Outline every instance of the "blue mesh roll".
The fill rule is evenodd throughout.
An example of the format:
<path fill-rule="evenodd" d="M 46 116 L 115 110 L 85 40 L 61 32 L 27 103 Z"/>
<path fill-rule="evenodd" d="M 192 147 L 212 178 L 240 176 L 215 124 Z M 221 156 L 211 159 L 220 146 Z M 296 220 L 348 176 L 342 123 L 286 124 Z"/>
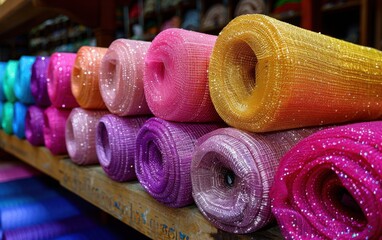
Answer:
<path fill-rule="evenodd" d="M 5 62 L 0 62 L 0 101 L 2 102 L 6 101 L 6 98 L 4 93 L 3 84 L 3 80 L 5 76 L 7 63 Z"/>
<path fill-rule="evenodd" d="M 25 121 L 26 115 L 28 108 L 26 105 L 20 102 L 15 102 L 14 106 L 13 119 L 12 126 L 13 132 L 18 138 L 23 139 L 25 138 Z"/>
<path fill-rule="evenodd" d="M 54 240 L 87 240 L 100 239 L 115 240 L 124 239 L 120 236 L 117 236 L 116 234 L 105 228 L 101 227 L 96 227 L 94 228 L 86 229 L 80 232 L 77 232 L 70 234 L 54 238 Z"/>
<path fill-rule="evenodd" d="M 36 57 L 32 56 L 22 56 L 19 60 L 19 64 L 17 70 L 16 81 L 14 87 L 14 91 L 16 98 L 20 100 L 19 101 L 24 103 L 27 104 L 33 104 L 34 102 L 34 98 L 31 91 L 30 84 L 31 82 L 32 66 L 35 61 Z"/>

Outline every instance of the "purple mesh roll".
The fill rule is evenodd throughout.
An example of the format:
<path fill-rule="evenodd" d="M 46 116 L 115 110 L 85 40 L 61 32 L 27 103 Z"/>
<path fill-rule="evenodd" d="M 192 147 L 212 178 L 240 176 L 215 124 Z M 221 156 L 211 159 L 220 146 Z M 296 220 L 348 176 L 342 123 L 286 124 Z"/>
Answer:
<path fill-rule="evenodd" d="M 47 86 L 47 71 L 49 63 L 50 58 L 48 57 L 38 56 L 40 57 L 36 57 L 36 59 L 33 65 L 32 66 L 32 70 L 30 88 L 31 86 L 31 92 L 35 100 L 35 104 L 41 107 L 46 107 L 50 105 L 51 104 L 48 93 Z"/>
<path fill-rule="evenodd" d="M 28 109 L 26 116 L 25 123 L 25 136 L 29 143 L 30 143 L 35 146 L 39 146 L 44 145 L 44 135 L 43 131 L 44 125 L 44 109 L 37 106 L 31 105 Z"/>
<path fill-rule="evenodd" d="M 137 117 L 133 118 L 121 117 L 111 114 L 109 114 L 102 117 L 99 122 L 97 128 L 96 149 L 99 162 L 107 175 L 113 180 L 121 182 L 136 179 L 135 167 L 136 141 L 138 132 L 148 117 Z"/>
<path fill-rule="evenodd" d="M 142 127 L 137 136 L 137 153 L 135 163 L 137 177 L 141 184 L 151 196 L 160 202 L 171 207 L 181 207 L 193 203 L 190 170 L 191 160 L 195 142 L 198 138 L 209 132 L 219 128 L 219 125 L 213 124 L 179 123 L 171 122 L 158 118 L 150 118 Z"/>

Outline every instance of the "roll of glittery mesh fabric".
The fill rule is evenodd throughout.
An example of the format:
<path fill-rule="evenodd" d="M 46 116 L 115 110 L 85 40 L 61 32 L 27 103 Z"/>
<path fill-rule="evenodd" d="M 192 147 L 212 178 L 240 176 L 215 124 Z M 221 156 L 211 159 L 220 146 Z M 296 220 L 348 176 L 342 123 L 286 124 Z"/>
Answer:
<path fill-rule="evenodd" d="M 14 92 L 14 87 L 16 79 L 16 74 L 18 66 L 18 61 L 16 60 L 9 60 L 7 63 L 5 75 L 3 81 L 3 88 L 5 96 L 7 101 L 12 102 L 16 101 L 16 98 Z"/>
<path fill-rule="evenodd" d="M 336 127 L 320 131 L 306 138 L 289 151 L 282 159 L 275 177 L 275 182 L 271 190 L 272 204 L 272 210 L 280 226 L 281 231 L 286 239 L 379 239 L 382 235 L 381 221 L 382 217 L 382 190 L 381 186 L 382 178 L 382 121 L 359 123 Z"/>
<path fill-rule="evenodd" d="M 12 125 L 13 132 L 18 138 L 23 139 L 25 138 L 25 126 L 26 114 L 28 109 L 27 105 L 17 101 L 14 104 L 13 118 Z"/>
<path fill-rule="evenodd" d="M 14 87 L 14 90 L 16 98 L 21 102 L 25 104 L 33 104 L 34 102 L 34 98 L 31 92 L 31 80 L 32 66 L 35 61 L 36 57 L 32 56 L 21 56 L 19 60 L 19 62 L 16 75 L 16 79 Z"/>
<path fill-rule="evenodd" d="M 99 162 L 106 174 L 113 180 L 121 182 L 136 179 L 135 167 L 136 143 L 138 132 L 144 123 L 149 118 L 145 117 L 121 117 L 111 114 L 109 114 L 102 117 L 99 121 L 97 128 L 96 145 L 96 149 Z"/>
<path fill-rule="evenodd" d="M 3 110 L 5 102 L 0 101 L 0 128 L 2 128 L 1 124 L 3 117 Z"/>
<path fill-rule="evenodd" d="M 47 71 L 50 57 L 38 56 L 32 66 L 31 82 L 30 84 L 31 88 L 31 92 L 35 100 L 35 104 L 41 107 L 46 107 L 50 105 L 52 105 L 51 104 L 48 93 L 47 86 Z"/>
<path fill-rule="evenodd" d="M 62 53 L 56 52 L 51 55 L 48 67 L 47 74 L 47 85 L 49 98 L 53 106 L 59 108 L 73 108 L 79 106 L 74 97 L 72 93 L 71 86 L 71 74 L 74 63 L 76 58 L 76 54 L 72 53 Z"/>
<path fill-rule="evenodd" d="M 2 128 L 6 134 L 11 134 L 13 133 L 13 129 L 12 125 L 13 121 L 13 117 L 14 113 L 13 114 L 14 108 L 13 103 L 11 102 L 5 102 L 3 106 L 2 118 L 1 121 Z"/>
<path fill-rule="evenodd" d="M 67 154 L 67 151 L 65 139 L 65 129 L 66 121 L 68 118 L 71 110 L 67 109 L 59 109 L 52 106 L 44 110 L 44 126 L 43 130 L 45 146 L 55 155 L 63 154 Z"/>
<path fill-rule="evenodd" d="M 149 48 L 145 60 L 144 88 L 146 99 L 149 107 L 154 115 L 170 121 L 189 122 L 204 122 L 221 120 L 215 110 L 210 98 L 208 86 L 207 70 L 212 49 L 216 40 L 216 36 L 209 35 L 181 29 L 167 29 L 156 36 Z"/>
<path fill-rule="evenodd" d="M 253 232 L 265 226 L 273 220 L 269 194 L 280 159 L 286 152 L 300 140 L 314 132 L 312 128 L 262 134 L 251 133 L 232 128 L 222 128 L 209 133 L 198 139 L 193 155 L 191 170 L 191 175 L 194 199 L 202 214 L 214 225 L 218 228 L 228 232 L 243 234 Z"/>
<path fill-rule="evenodd" d="M 35 146 L 39 146 L 44 145 L 44 135 L 43 131 L 44 125 L 44 109 L 33 105 L 28 108 L 25 118 L 25 136 L 28 142 Z"/>
<path fill-rule="evenodd" d="M 138 180 L 148 193 L 158 201 L 170 207 L 182 207 L 187 205 L 193 203 L 190 171 L 192 155 L 196 139 L 220 127 L 214 124 L 180 123 L 170 122 L 156 117 L 148 119 L 138 133 L 137 140 L 135 166 Z"/>
<path fill-rule="evenodd" d="M 0 101 L 2 102 L 6 101 L 6 98 L 4 92 L 4 79 L 6 72 L 7 63 L 5 62 L 0 62 Z"/>
<path fill-rule="evenodd" d="M 98 163 L 98 160 L 96 152 L 96 141 L 97 125 L 100 118 L 104 115 L 108 113 L 108 111 L 92 110 L 87 110 L 80 108 L 73 108 L 66 122 L 65 133 L 65 140 L 68 153 L 72 161 L 77 164 L 82 165 L 86 165 Z"/>
<path fill-rule="evenodd" d="M 150 114 L 151 112 L 147 105 L 144 93 L 143 83 L 144 67 L 144 60 L 147 50 L 150 46 L 150 42 L 124 39 L 118 39 L 113 41 L 101 62 L 99 86 L 103 100 L 111 113 L 121 116 Z"/>
<path fill-rule="evenodd" d="M 264 15 L 254 14 L 240 16 L 231 21 L 220 33 L 211 56 L 209 68 L 209 82 L 211 97 L 217 111 L 226 123 L 234 127 L 255 132 L 261 132 L 352 121 L 369 120 L 382 118 L 382 52 L 374 49 L 357 45 L 306 30 L 300 28 Z"/>
<path fill-rule="evenodd" d="M 71 79 L 71 87 L 73 95 L 81 108 L 88 109 L 106 109 L 106 107 L 101 96 L 99 85 L 99 74 L 101 61 L 107 50 L 107 48 L 93 47 L 87 46 L 83 46 L 78 50 L 75 62 L 73 67 Z"/>

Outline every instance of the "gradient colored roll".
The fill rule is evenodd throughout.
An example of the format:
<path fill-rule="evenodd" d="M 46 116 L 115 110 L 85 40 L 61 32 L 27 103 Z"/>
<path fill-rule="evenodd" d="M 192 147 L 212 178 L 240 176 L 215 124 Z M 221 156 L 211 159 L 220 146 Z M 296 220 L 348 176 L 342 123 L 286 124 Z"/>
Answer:
<path fill-rule="evenodd" d="M 151 112 L 147 105 L 144 93 L 143 83 L 144 65 L 144 59 L 151 42 L 123 39 L 117 39 L 110 45 L 107 52 L 102 60 L 100 68 L 100 78 L 99 82 L 101 94 L 104 102 L 111 113 L 121 116 L 150 114 Z"/>
<path fill-rule="evenodd" d="M 83 46 L 78 50 L 75 62 L 73 67 L 71 79 L 71 87 L 73 95 L 81 108 L 88 109 L 106 109 L 106 107 L 101 96 L 99 85 L 99 77 L 100 67 L 101 61 L 107 50 L 107 48 L 93 47 L 87 46 Z"/>
<path fill-rule="evenodd" d="M 5 74 L 6 74 L 7 62 L 0 62 L 0 102 L 2 102 L 6 101 L 6 98 L 4 92 L 4 87 L 3 89 Z"/>
<path fill-rule="evenodd" d="M 99 121 L 97 128 L 96 145 L 96 149 L 99 162 L 106 174 L 113 180 L 121 182 L 136 179 L 135 167 L 136 143 L 138 132 L 148 117 L 137 117 L 131 118 L 121 117 L 111 114 L 109 114 L 102 117 Z"/>
<path fill-rule="evenodd" d="M 13 125 L 12 127 L 13 122 L 13 118 L 14 112 L 13 114 L 14 109 L 14 105 L 12 102 L 5 102 L 3 106 L 2 118 L 1 121 L 2 128 L 6 134 L 12 134 L 13 132 Z"/>
<path fill-rule="evenodd" d="M 382 235 L 381 221 L 382 217 L 382 190 L 381 186 L 382 178 L 382 121 L 351 124 L 320 131 L 306 138 L 289 151 L 282 159 L 275 177 L 275 182 L 271 190 L 272 204 L 272 211 L 276 217 L 283 235 L 287 239 L 379 239 Z"/>
<path fill-rule="evenodd" d="M 232 128 L 223 128 L 211 132 L 198 139 L 194 150 L 191 168 L 191 175 L 194 199 L 202 214 L 216 227 L 228 232 L 243 234 L 253 232 L 269 224 L 273 219 L 269 194 L 280 159 L 287 151 L 303 138 L 313 133 L 314 129 L 304 129 L 264 134 L 251 133 Z"/>
<path fill-rule="evenodd" d="M 137 178 L 146 191 L 159 202 L 171 207 L 182 207 L 193 203 L 190 171 L 192 154 L 196 140 L 205 134 L 218 128 L 218 125 L 210 124 L 203 124 L 179 123 L 171 122 L 155 117 L 147 120 L 138 133 L 137 140 L 135 165 Z"/>
<path fill-rule="evenodd" d="M 35 100 L 35 104 L 41 107 L 46 107 L 50 105 L 52 105 L 51 104 L 48 93 L 47 86 L 47 71 L 49 63 L 50 58 L 48 57 L 42 56 L 38 56 L 32 66 L 31 82 L 30 84 L 31 88 L 31 92 Z"/>
<path fill-rule="evenodd" d="M 208 86 L 207 71 L 211 52 L 215 42 L 216 36 L 209 35 L 181 29 L 167 29 L 156 36 L 149 48 L 145 60 L 144 90 L 147 102 L 153 114 L 166 120 L 184 122 L 204 122 L 220 120 L 220 119 L 214 108 L 210 98 Z"/>
<path fill-rule="evenodd" d="M 21 56 L 19 60 L 18 69 L 17 67 L 16 79 L 14 87 L 14 92 L 17 99 L 21 102 L 25 104 L 32 104 L 35 102 L 33 96 L 31 92 L 31 82 L 32 66 L 35 61 L 36 57 L 32 56 Z"/>
<path fill-rule="evenodd" d="M 308 126 L 313 126 L 351 121 L 370 120 L 382 118 L 382 52 L 370 48 L 357 45 L 306 30 L 300 28 L 264 15 L 254 14 L 240 16 L 231 21 L 222 31 L 217 40 L 212 54 L 209 69 L 209 82 L 212 100 L 216 109 L 225 122 L 234 127 L 255 132 L 262 132 Z"/>
<path fill-rule="evenodd" d="M 12 102 L 16 101 L 16 97 L 14 93 L 14 87 L 16 79 L 16 74 L 18 66 L 18 61 L 16 60 L 9 60 L 7 63 L 5 77 L 4 75 L 3 84 L 3 88 L 5 96 L 7 101 Z"/>
<path fill-rule="evenodd" d="M 25 137 L 25 126 L 26 114 L 28 110 L 28 106 L 20 102 L 16 101 L 14 104 L 13 118 L 12 125 L 13 133 L 20 139 L 24 139 Z"/>
<path fill-rule="evenodd" d="M 35 146 L 40 146 L 44 145 L 44 131 L 43 133 L 44 125 L 44 109 L 33 105 L 28 108 L 25 118 L 25 136 L 29 143 L 30 143 Z"/>
<path fill-rule="evenodd" d="M 66 146 L 68 153 L 70 157 L 73 162 L 79 165 L 86 165 L 98 163 L 98 158 L 96 152 L 96 141 L 97 125 L 100 118 L 104 115 L 108 113 L 108 111 L 103 111 L 87 110 L 80 108 L 73 108 L 66 122 L 65 133 L 65 138 Z"/>
<path fill-rule="evenodd" d="M 45 146 L 55 155 L 63 154 L 67 153 L 65 138 L 65 129 L 66 121 L 70 114 L 71 110 L 67 109 L 59 109 L 51 106 L 44 110 L 44 127 L 43 129 Z"/>
<path fill-rule="evenodd" d="M 76 58 L 76 54 L 72 53 L 62 53 L 56 52 L 51 55 L 48 67 L 47 74 L 47 83 L 48 93 L 52 106 L 59 108 L 73 108 L 79 106 L 74 97 L 72 93 L 71 86 L 71 75 L 74 64 Z"/>

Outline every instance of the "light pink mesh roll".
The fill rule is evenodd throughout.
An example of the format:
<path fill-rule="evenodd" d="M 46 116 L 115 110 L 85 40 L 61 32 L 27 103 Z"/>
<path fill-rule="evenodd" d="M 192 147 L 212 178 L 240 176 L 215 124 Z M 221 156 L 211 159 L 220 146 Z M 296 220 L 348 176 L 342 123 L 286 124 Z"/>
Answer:
<path fill-rule="evenodd" d="M 99 86 L 102 98 L 111 113 L 121 116 L 150 114 L 151 112 L 147 104 L 144 93 L 143 84 L 144 58 L 150 45 L 150 42 L 123 39 L 116 40 L 110 45 L 106 54 L 101 61 L 100 72 Z"/>
<path fill-rule="evenodd" d="M 153 114 L 161 118 L 172 121 L 185 122 L 204 122 L 221 120 L 216 112 L 210 98 L 207 75 L 209 60 L 213 47 L 217 37 L 210 35 L 195 32 L 181 29 L 167 29 L 156 36 L 151 45 L 147 53 L 145 63 L 144 88 L 147 102 Z"/>

